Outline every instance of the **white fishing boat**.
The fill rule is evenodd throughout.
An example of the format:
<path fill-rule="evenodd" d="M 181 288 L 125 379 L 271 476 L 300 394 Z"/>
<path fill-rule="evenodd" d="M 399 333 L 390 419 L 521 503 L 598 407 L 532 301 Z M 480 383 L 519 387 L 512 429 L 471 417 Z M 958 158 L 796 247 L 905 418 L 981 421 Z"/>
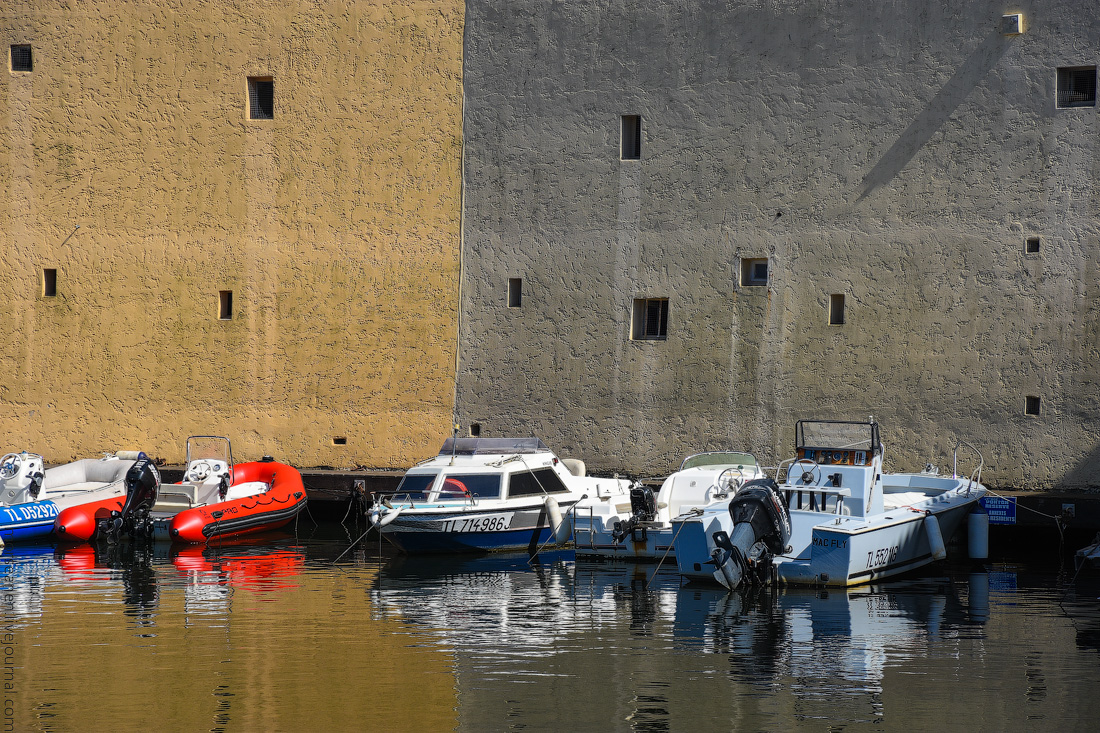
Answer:
<path fill-rule="evenodd" d="M 97 459 L 84 459 L 51 468 L 44 468 L 43 457 L 37 454 L 24 451 L 18 453 L 8 453 L 0 459 L 0 546 L 4 542 L 45 540 L 53 532 L 55 517 L 64 509 L 112 497 L 125 496 L 124 477 L 141 454 L 135 451 L 123 451 Z"/>
<path fill-rule="evenodd" d="M 544 546 L 567 544 L 572 534 L 571 515 L 582 508 L 615 504 L 628 506 L 631 483 L 627 479 L 587 477 L 581 461 L 558 458 L 539 438 L 448 438 L 437 456 L 410 468 L 393 495 L 377 498 L 367 516 L 396 547 L 409 553 L 471 551 L 526 550 L 532 554 Z"/>
<path fill-rule="evenodd" d="M 958 445 L 955 456 L 955 473 L 943 477 L 932 468 L 920 473 L 884 473 L 883 450 L 877 422 L 802 421 L 796 424 L 796 456 L 783 462 L 777 471 L 783 483 L 767 478 L 748 481 L 727 500 L 675 517 L 672 522 L 676 536 L 677 562 L 681 575 L 690 580 L 711 581 L 733 589 L 744 583 L 769 582 L 804 585 L 851 586 L 895 576 L 946 557 L 945 544 L 987 491 L 980 483 L 982 464 L 980 453 L 971 475 L 958 475 Z"/>
<path fill-rule="evenodd" d="M 756 458 L 749 453 L 730 451 L 715 451 L 695 454 L 685 458 L 678 470 L 664 479 L 656 495 L 649 486 L 637 485 L 630 492 L 630 504 L 607 503 L 591 504 L 574 512 L 576 552 L 578 556 L 643 560 L 660 560 L 674 555 L 673 517 L 726 500 L 746 482 L 766 476 Z"/>

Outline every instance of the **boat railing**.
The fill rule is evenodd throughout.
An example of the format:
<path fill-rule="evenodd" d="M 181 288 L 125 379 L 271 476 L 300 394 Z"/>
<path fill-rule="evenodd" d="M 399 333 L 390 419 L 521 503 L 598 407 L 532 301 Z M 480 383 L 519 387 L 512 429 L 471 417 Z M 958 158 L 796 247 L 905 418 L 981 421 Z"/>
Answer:
<path fill-rule="evenodd" d="M 958 455 L 960 447 L 967 447 L 977 456 L 978 462 L 977 466 L 970 474 L 966 490 L 966 495 L 969 496 L 971 490 L 975 484 L 980 484 L 981 478 L 981 473 L 984 466 L 984 459 L 981 453 L 975 446 L 968 442 L 963 440 L 958 440 L 955 446 L 953 454 L 953 478 L 959 478 L 958 471 Z"/>

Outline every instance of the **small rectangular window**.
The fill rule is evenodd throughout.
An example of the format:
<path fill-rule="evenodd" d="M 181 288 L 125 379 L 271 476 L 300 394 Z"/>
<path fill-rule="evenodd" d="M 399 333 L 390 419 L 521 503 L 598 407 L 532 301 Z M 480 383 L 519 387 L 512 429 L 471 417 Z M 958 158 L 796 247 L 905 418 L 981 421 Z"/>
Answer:
<path fill-rule="evenodd" d="M 1092 107 L 1096 106 L 1096 83 L 1097 79 L 1096 66 L 1074 67 L 1058 68 L 1057 73 L 1057 108 Z"/>
<path fill-rule="evenodd" d="M 233 295 L 232 291 L 219 291 L 219 318 L 222 320 L 228 320 L 232 319 L 233 305 Z"/>
<path fill-rule="evenodd" d="M 522 278 L 510 278 L 508 281 L 508 307 L 516 308 L 521 307 L 522 299 Z"/>
<path fill-rule="evenodd" d="M 829 301 L 829 325 L 843 325 L 845 322 L 845 296 L 842 294 L 831 294 Z"/>
<path fill-rule="evenodd" d="M 1025 415 L 1037 416 L 1040 414 L 1041 404 L 1040 396 L 1025 396 L 1025 410 L 1024 408 Z"/>
<path fill-rule="evenodd" d="M 476 474 L 455 473 L 446 475 L 439 489 L 438 500 L 457 499 L 501 499 L 501 477 L 500 473 L 486 474 Z"/>
<path fill-rule="evenodd" d="M 31 45 L 19 44 L 10 46 L 10 58 L 11 70 L 14 72 L 28 72 L 33 71 L 33 59 L 32 50 Z"/>
<path fill-rule="evenodd" d="M 470 437 L 480 437 L 481 431 L 481 427 L 480 423 L 471 423 L 469 427 L 469 433 Z"/>
<path fill-rule="evenodd" d="M 662 340 L 667 338 L 668 307 L 669 303 L 668 298 L 640 298 L 634 300 L 632 316 L 632 338 L 638 340 Z"/>
<path fill-rule="evenodd" d="M 273 119 L 274 115 L 273 92 L 273 79 L 269 77 L 248 77 L 249 115 L 251 119 Z"/>
<path fill-rule="evenodd" d="M 57 270 L 52 268 L 47 268 L 43 270 L 43 295 L 46 297 L 55 297 L 57 294 Z"/>
<path fill-rule="evenodd" d="M 342 446 L 347 445 L 347 440 L 346 436 L 337 436 L 332 438 L 332 442 L 334 446 Z"/>
<path fill-rule="evenodd" d="M 1040 237 L 1030 237 L 1026 239 L 1025 246 L 1025 252 L 1031 254 L 1039 253 L 1040 249 Z"/>
<path fill-rule="evenodd" d="M 641 133 L 641 118 L 637 115 L 623 115 L 621 119 L 621 159 L 626 160 L 635 160 L 640 159 Z"/>
<path fill-rule="evenodd" d="M 765 258 L 742 258 L 741 263 L 740 284 L 743 286 L 753 286 L 766 285 L 768 281 L 768 260 Z"/>

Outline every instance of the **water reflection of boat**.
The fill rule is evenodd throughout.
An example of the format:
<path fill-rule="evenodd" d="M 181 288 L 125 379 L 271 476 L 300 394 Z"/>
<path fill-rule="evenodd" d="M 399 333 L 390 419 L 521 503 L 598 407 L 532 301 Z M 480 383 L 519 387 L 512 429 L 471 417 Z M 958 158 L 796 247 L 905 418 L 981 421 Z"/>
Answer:
<path fill-rule="evenodd" d="M 548 652 L 570 648 L 569 635 L 583 636 L 604 624 L 627 618 L 631 630 L 647 633 L 672 630 L 673 643 L 702 644 L 708 651 L 738 655 L 740 667 L 760 674 L 761 666 L 795 675 L 827 672 L 864 678 L 880 678 L 886 650 L 917 646 L 949 629 L 981 627 L 988 615 L 988 589 L 980 575 L 965 585 L 944 577 L 920 578 L 848 589 L 757 588 L 733 593 L 717 587 L 682 586 L 675 572 L 667 571 L 650 578 L 645 567 L 632 564 L 570 561 L 564 552 L 540 564 L 528 564 L 524 555 L 506 555 L 464 559 L 401 558 L 382 569 L 371 596 L 377 609 L 401 614 L 407 621 L 436 630 L 457 647 L 518 644 L 525 648 L 540 647 Z"/>
<path fill-rule="evenodd" d="M 259 591 L 272 591 L 298 587 L 296 577 L 300 574 L 305 562 L 305 555 L 300 548 L 242 543 L 228 546 L 187 546 L 173 553 L 171 562 L 181 576 L 192 583 L 208 584 L 213 583 Z"/>

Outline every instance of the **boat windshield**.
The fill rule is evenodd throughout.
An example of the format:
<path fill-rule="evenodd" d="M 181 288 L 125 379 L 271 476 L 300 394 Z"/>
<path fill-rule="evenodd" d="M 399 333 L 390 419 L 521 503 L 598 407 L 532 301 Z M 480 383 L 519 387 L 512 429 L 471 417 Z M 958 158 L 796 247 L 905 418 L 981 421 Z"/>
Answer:
<path fill-rule="evenodd" d="M 844 450 L 861 450 L 876 453 L 882 451 L 879 439 L 878 424 L 873 422 L 811 421 L 803 419 L 796 424 L 796 449 L 801 450 L 806 448 Z"/>
<path fill-rule="evenodd" d="M 526 438 L 448 438 L 440 450 L 439 455 L 460 455 L 527 454 L 545 452 L 549 452 L 549 449 L 539 438 L 530 437 Z"/>
<path fill-rule="evenodd" d="M 751 454 L 739 452 L 709 452 L 686 457 L 680 470 L 712 466 L 757 466 L 757 460 Z"/>
<path fill-rule="evenodd" d="M 472 498 L 477 499 L 499 499 L 501 495 L 501 476 L 498 472 L 491 474 L 454 474 L 446 476 L 438 492 L 437 500 L 448 500 Z"/>
<path fill-rule="evenodd" d="M 406 473 L 393 495 L 394 499 L 413 502 L 427 500 L 429 489 L 437 477 L 439 473 Z"/>
<path fill-rule="evenodd" d="M 232 467 L 233 463 L 230 442 L 225 436 L 189 436 L 186 442 L 186 461 L 189 466 L 192 461 L 201 460 L 216 460 L 221 461 Z"/>

